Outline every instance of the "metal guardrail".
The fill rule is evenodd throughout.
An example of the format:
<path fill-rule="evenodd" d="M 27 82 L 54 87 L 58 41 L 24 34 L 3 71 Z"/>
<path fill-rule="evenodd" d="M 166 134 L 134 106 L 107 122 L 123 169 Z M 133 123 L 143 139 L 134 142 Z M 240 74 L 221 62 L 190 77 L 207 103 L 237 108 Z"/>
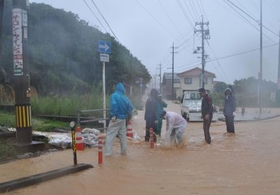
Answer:
<path fill-rule="evenodd" d="M 90 114 L 94 113 L 99 116 L 100 115 L 102 115 L 105 111 L 105 113 L 109 113 L 109 109 L 95 109 L 91 110 L 77 110 L 77 126 L 81 126 L 81 124 L 84 124 L 93 122 L 97 122 L 102 123 L 104 124 L 102 130 L 103 128 L 103 132 L 106 132 L 107 123 L 105 122 L 109 120 L 109 117 L 103 118 L 105 117 L 82 117 L 82 114 Z M 104 114 L 107 116 L 108 116 L 108 114 Z"/>

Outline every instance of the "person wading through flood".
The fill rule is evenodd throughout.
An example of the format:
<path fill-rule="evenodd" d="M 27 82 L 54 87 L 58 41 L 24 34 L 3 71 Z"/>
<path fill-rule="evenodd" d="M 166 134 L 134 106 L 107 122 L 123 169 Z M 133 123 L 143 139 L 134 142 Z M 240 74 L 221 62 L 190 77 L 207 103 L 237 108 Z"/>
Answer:
<path fill-rule="evenodd" d="M 127 142 L 126 131 L 127 133 L 126 124 L 126 119 L 130 114 L 131 116 L 132 111 L 134 108 L 132 104 L 129 99 L 125 96 L 125 89 L 122 83 L 117 83 L 115 92 L 111 95 L 110 100 L 110 120 L 108 128 L 106 135 L 105 144 L 105 150 L 104 155 L 107 156 L 113 155 L 112 154 L 113 143 L 117 135 L 120 140 L 121 152 L 122 155 L 126 155 L 127 151 Z"/>
<path fill-rule="evenodd" d="M 145 113 L 144 118 L 146 122 L 146 126 L 145 141 L 148 142 L 149 142 L 150 136 L 150 128 L 153 128 L 153 131 L 156 132 L 157 132 L 157 114 L 158 98 L 158 91 L 155 89 L 151 89 L 151 91 L 149 97 L 146 102 L 145 107 Z M 156 143 L 156 136 L 154 136 L 154 140 Z"/>
<path fill-rule="evenodd" d="M 164 110 L 163 110 L 160 116 L 161 118 L 166 120 L 166 131 L 164 141 L 164 146 L 184 146 L 184 142 L 183 137 L 185 131 L 187 127 L 187 122 L 182 116 L 177 113 L 169 111 L 167 112 Z"/>
<path fill-rule="evenodd" d="M 199 93 L 200 91 L 200 95 L 202 98 L 201 110 L 203 121 L 203 125 L 204 135 L 206 143 L 211 144 L 210 127 L 213 115 L 213 108 L 212 101 L 211 97 L 207 94 L 205 89 L 203 88 L 198 89 Z"/>
<path fill-rule="evenodd" d="M 236 107 L 236 103 L 235 96 L 233 94 L 232 90 L 230 88 L 226 88 L 225 92 L 224 109 L 223 113 L 224 113 L 226 124 L 226 128 L 228 133 L 235 133 L 234 124 L 234 119 Z"/>
<path fill-rule="evenodd" d="M 163 110 L 163 109 L 167 107 L 167 103 L 162 99 L 162 94 L 160 93 L 159 92 L 158 97 L 157 113 L 157 132 L 155 132 L 160 138 L 161 136 L 162 124 L 162 120 L 160 116 Z"/>

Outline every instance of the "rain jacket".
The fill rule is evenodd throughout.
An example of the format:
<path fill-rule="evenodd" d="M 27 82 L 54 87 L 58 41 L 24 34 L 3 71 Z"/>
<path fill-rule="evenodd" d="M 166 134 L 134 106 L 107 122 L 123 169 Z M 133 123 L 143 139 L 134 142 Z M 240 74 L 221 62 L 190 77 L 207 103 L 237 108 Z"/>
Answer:
<path fill-rule="evenodd" d="M 168 111 L 165 116 L 166 122 L 166 129 L 165 140 L 167 140 L 169 139 L 173 129 L 178 129 L 176 130 L 182 133 L 185 131 L 187 124 L 186 120 L 180 115 L 177 113 Z"/>
<path fill-rule="evenodd" d="M 111 95 L 110 100 L 110 118 L 115 117 L 118 119 L 126 119 L 128 115 L 132 113 L 132 111 L 134 108 L 130 100 L 126 97 L 125 93 L 125 89 L 122 83 L 118 83 L 116 87 L 116 88 L 115 92 Z"/>
<path fill-rule="evenodd" d="M 224 109 L 224 115 L 227 116 L 231 117 L 233 116 L 233 112 L 235 112 L 236 108 L 236 103 L 235 96 L 233 95 L 231 90 L 229 89 L 225 89 L 230 91 L 230 94 L 228 95 L 225 93 Z"/>
<path fill-rule="evenodd" d="M 203 118 L 208 114 L 210 115 L 210 118 L 213 114 L 213 109 L 212 100 L 210 96 L 209 97 L 207 93 L 204 98 L 203 96 L 201 108 L 201 110 Z"/>
<path fill-rule="evenodd" d="M 147 129 L 152 128 L 155 130 L 157 129 L 157 124 L 155 122 L 157 119 L 157 114 L 158 96 L 158 91 L 156 89 L 152 89 L 151 92 L 150 97 L 147 99 L 145 107 L 145 114 L 144 118 L 146 122 L 146 127 Z"/>

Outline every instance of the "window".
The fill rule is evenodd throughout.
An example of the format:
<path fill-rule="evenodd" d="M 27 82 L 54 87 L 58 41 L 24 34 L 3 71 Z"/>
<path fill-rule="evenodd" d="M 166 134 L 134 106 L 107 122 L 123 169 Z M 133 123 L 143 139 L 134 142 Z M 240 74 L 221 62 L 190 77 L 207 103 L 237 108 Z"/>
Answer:
<path fill-rule="evenodd" d="M 192 78 L 184 78 L 184 84 L 192 84 Z"/>
<path fill-rule="evenodd" d="M 204 84 L 207 84 L 207 78 L 205 76 L 204 80 Z M 202 79 L 203 78 L 199 79 L 202 80 Z"/>

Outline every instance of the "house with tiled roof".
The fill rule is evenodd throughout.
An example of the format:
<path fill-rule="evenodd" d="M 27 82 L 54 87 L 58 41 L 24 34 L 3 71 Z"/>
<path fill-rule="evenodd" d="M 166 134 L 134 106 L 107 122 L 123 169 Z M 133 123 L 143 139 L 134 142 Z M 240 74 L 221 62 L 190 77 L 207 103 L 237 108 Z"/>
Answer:
<path fill-rule="evenodd" d="M 174 97 L 173 99 L 177 99 L 182 97 L 182 95 L 183 91 L 188 90 L 194 90 L 198 89 L 203 86 L 202 85 L 202 69 L 201 69 L 197 67 L 180 73 L 174 73 Z M 172 77 L 172 73 L 164 73 L 163 77 L 162 86 L 162 92 L 166 99 L 172 99 Z M 214 78 L 216 78 L 215 74 L 211 72 L 204 70 L 204 87 L 206 90 L 213 91 L 214 85 Z"/>

